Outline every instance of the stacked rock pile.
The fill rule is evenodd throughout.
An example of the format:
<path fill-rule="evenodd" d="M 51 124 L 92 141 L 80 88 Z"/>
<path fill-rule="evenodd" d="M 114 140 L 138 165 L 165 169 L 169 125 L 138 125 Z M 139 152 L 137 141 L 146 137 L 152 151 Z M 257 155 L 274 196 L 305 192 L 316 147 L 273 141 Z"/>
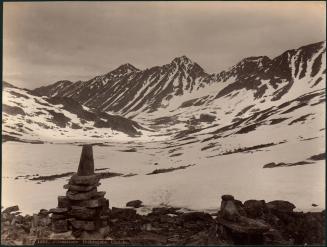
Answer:
<path fill-rule="evenodd" d="M 91 234 L 97 232 L 103 232 L 103 228 L 109 231 L 108 226 L 109 202 L 104 196 L 105 192 L 101 191 L 97 191 L 97 187 L 100 185 L 98 176 L 94 172 L 94 164 L 92 146 L 90 145 L 83 146 L 80 162 L 77 173 L 72 176 L 69 181 L 64 187 L 67 191 L 65 196 L 58 196 L 58 204 L 57 208 L 53 208 L 48 212 L 52 213 L 51 219 L 53 232 L 58 233 L 63 233 L 71 230 L 74 236 L 77 237 L 81 236 L 85 232 Z"/>

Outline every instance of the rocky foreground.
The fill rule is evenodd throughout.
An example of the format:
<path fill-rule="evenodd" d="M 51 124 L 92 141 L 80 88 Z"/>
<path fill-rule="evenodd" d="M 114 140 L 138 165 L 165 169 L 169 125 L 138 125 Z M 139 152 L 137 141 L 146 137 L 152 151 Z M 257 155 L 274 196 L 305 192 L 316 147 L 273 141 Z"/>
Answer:
<path fill-rule="evenodd" d="M 222 196 L 220 211 L 213 214 L 202 212 L 182 212 L 180 208 L 168 207 L 161 207 L 153 208 L 151 212 L 146 215 L 138 214 L 136 208 L 143 207 L 142 202 L 137 200 L 127 203 L 127 208 L 117 208 L 113 207 L 107 211 L 107 225 L 96 232 L 80 231 L 73 225 L 69 224 L 68 229 L 62 229 L 62 234 L 56 225 L 55 233 L 51 221 L 54 214 L 51 210 L 42 209 L 38 214 L 22 216 L 17 205 L 3 210 L 1 214 L 1 243 L 5 245 L 34 244 L 37 239 L 91 239 L 122 240 L 131 244 L 172 245 L 209 245 L 248 244 L 286 245 L 295 244 L 325 244 L 325 210 L 321 212 L 311 212 L 305 213 L 292 211 L 295 207 L 292 203 L 285 201 L 274 201 L 266 203 L 262 200 L 248 200 L 243 203 L 230 195 Z"/>

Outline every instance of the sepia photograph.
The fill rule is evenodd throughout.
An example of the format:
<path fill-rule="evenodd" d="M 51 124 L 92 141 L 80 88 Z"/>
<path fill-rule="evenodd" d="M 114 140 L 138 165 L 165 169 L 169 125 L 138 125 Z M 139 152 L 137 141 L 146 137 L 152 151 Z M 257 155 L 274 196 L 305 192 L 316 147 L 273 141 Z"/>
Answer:
<path fill-rule="evenodd" d="M 326 1 L 22 1 L 3 3 L 2 108 L 1 245 L 130 245 L 173 246 L 280 245 L 325 245 L 326 168 L 325 163 L 326 91 Z"/>

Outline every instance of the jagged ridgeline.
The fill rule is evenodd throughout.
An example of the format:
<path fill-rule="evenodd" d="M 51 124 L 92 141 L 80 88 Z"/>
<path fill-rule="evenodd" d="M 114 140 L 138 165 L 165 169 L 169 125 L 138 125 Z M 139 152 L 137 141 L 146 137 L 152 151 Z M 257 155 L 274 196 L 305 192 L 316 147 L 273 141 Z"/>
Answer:
<path fill-rule="evenodd" d="M 96 140 L 119 139 L 130 137 L 156 138 L 161 135 L 181 137 L 209 128 L 213 134 L 234 130 L 238 134 L 248 133 L 263 125 L 290 125 L 302 123 L 313 118 L 314 107 L 325 102 L 325 85 L 326 63 L 325 59 L 326 45 L 325 41 L 289 50 L 272 59 L 265 56 L 245 58 L 227 70 L 217 73 L 210 74 L 204 71 L 201 66 L 185 56 L 175 58 L 168 64 L 141 70 L 130 64 L 125 64 L 110 72 L 86 81 L 73 82 L 64 80 L 32 90 L 18 88 L 3 81 L 3 140 L 9 140 L 29 142 L 41 142 L 50 140 L 92 139 Z M 161 134 L 152 133 L 159 130 Z"/>
<path fill-rule="evenodd" d="M 287 51 L 272 60 L 266 56 L 246 58 L 228 70 L 212 74 L 206 73 L 202 67 L 185 56 L 175 58 L 171 63 L 142 70 L 136 68 L 130 64 L 125 64 L 108 73 L 86 81 L 71 82 L 66 80 L 60 81 L 53 84 L 35 89 L 34 93 L 44 96 L 53 97 L 58 96 L 71 98 L 86 106 L 103 111 L 110 111 L 122 115 L 132 116 L 141 112 L 152 112 L 164 105 L 175 96 L 178 96 L 196 91 L 201 88 L 214 84 L 221 84 L 221 90 L 216 92 L 216 99 L 245 89 L 251 91 L 255 99 L 262 99 L 268 96 L 270 100 L 275 101 L 286 95 L 296 81 L 305 79 L 312 88 L 318 88 L 318 84 L 323 84 L 322 76 L 325 72 L 324 64 L 325 42 L 320 42 L 296 49 Z"/>

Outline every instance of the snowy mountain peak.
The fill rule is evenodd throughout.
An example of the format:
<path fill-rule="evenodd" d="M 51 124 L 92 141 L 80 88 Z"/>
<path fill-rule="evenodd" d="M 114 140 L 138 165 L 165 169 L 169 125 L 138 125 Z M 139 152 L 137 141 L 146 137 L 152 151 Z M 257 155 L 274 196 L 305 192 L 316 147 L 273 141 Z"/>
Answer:
<path fill-rule="evenodd" d="M 183 72 L 188 74 L 193 78 L 195 78 L 202 75 L 205 75 L 205 72 L 201 66 L 194 62 L 186 56 L 184 54 L 183 56 L 177 57 L 173 59 L 170 65 L 177 69 L 178 70 L 185 71 Z"/>
<path fill-rule="evenodd" d="M 139 69 L 129 63 L 126 63 L 119 66 L 119 67 L 112 71 L 107 74 L 112 74 L 112 73 L 116 74 L 120 74 L 123 75 L 133 72 L 141 71 Z"/>
<path fill-rule="evenodd" d="M 183 56 L 177 57 L 176 56 L 173 60 L 173 62 L 178 63 L 193 63 L 191 59 L 184 55 Z"/>
<path fill-rule="evenodd" d="M 179 64 L 177 65 L 186 64 L 194 64 L 192 60 L 187 57 L 188 56 L 182 55 L 184 56 L 177 57 L 173 59 L 172 63 Z"/>

